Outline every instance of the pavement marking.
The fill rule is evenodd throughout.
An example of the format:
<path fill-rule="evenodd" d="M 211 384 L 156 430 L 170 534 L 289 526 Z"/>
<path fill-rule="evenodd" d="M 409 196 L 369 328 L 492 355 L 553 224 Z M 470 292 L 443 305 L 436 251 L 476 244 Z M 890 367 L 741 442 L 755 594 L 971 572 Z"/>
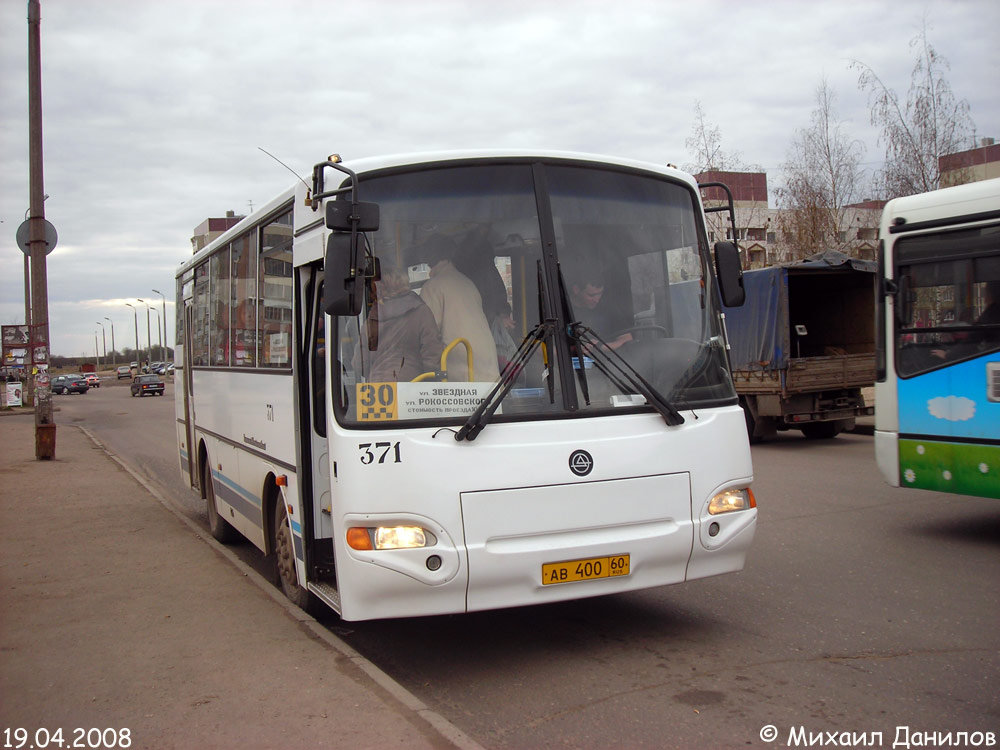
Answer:
<path fill-rule="evenodd" d="M 107 447 L 86 427 L 78 424 L 69 426 L 78 428 L 90 439 L 92 443 L 126 471 L 166 509 L 188 527 L 195 535 L 227 560 L 254 584 L 285 610 L 290 617 L 325 643 L 350 660 L 380 688 L 407 709 L 411 711 L 444 739 L 460 750 L 488 750 L 437 712 L 431 709 L 410 691 L 303 610 L 293 604 L 269 581 L 244 562 L 232 551 L 206 533 L 205 529 L 187 516 L 185 511 Z"/>

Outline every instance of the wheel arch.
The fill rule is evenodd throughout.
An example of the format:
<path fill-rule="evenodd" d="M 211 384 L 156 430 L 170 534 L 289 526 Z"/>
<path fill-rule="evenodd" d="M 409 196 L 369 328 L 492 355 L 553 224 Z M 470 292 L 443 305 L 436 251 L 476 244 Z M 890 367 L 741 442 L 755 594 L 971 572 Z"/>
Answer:
<path fill-rule="evenodd" d="M 207 445 L 204 439 L 200 438 L 198 441 L 198 470 L 196 475 L 199 486 L 200 493 L 202 500 L 207 499 L 205 482 L 204 481 L 206 467 L 209 471 L 209 478 L 211 471 L 209 461 Z"/>
<path fill-rule="evenodd" d="M 275 532 L 274 523 L 275 508 L 280 497 L 281 493 L 276 481 L 276 476 L 273 471 L 269 471 L 264 479 L 261 496 L 262 504 L 261 508 L 264 531 L 265 554 L 269 555 L 273 553 L 274 549 Z"/>

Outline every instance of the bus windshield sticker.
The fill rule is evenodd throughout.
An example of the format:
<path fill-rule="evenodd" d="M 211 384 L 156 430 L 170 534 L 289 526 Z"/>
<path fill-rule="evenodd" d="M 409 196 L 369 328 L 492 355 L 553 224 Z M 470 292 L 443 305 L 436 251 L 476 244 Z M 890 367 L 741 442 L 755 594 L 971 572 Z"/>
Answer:
<path fill-rule="evenodd" d="M 386 421 L 462 417 L 472 414 L 489 394 L 495 384 L 491 382 L 421 382 L 364 383 L 356 385 L 357 417 L 359 421 Z"/>

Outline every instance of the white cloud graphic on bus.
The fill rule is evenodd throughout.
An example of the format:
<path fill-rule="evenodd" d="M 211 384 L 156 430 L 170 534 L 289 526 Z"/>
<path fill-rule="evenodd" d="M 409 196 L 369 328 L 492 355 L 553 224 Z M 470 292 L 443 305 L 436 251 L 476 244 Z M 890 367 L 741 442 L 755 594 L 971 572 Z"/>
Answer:
<path fill-rule="evenodd" d="M 951 396 L 931 398 L 927 403 L 929 413 L 936 418 L 951 421 L 965 421 L 973 418 L 976 411 L 976 402 L 968 398 L 951 395 Z"/>

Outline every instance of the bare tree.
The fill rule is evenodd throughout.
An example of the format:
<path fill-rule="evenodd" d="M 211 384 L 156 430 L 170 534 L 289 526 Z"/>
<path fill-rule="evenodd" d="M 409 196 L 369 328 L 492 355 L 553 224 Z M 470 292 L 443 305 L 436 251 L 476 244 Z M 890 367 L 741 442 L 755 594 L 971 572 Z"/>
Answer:
<path fill-rule="evenodd" d="M 810 125 L 797 131 L 789 149 L 783 169 L 786 183 L 775 191 L 779 209 L 783 209 L 778 220 L 778 227 L 789 255 L 794 258 L 830 249 L 847 250 L 854 239 L 850 233 L 852 213 L 847 207 L 859 200 L 865 187 L 865 180 L 860 165 L 864 150 L 863 143 L 845 134 L 835 112 L 835 96 L 824 79 L 816 91 L 816 107 L 812 112 Z"/>
<path fill-rule="evenodd" d="M 974 129 L 967 100 L 956 100 L 945 75 L 949 67 L 947 60 L 928 43 L 926 26 L 909 44 L 918 53 L 906 102 L 902 103 L 896 93 L 886 85 L 871 67 L 859 61 L 853 61 L 851 67 L 859 71 L 858 88 L 868 91 L 872 124 L 881 128 L 880 142 L 886 148 L 886 163 L 876 179 L 879 191 L 885 199 L 933 190 L 940 187 L 941 176 L 938 158 L 968 148 L 972 141 Z"/>
<path fill-rule="evenodd" d="M 695 101 L 695 118 L 691 136 L 684 143 L 696 159 L 684 165 L 685 170 L 706 181 L 727 181 L 724 175 L 717 176 L 706 173 L 726 172 L 763 173 L 763 168 L 757 165 L 749 165 L 743 162 L 741 152 L 726 152 L 722 147 L 722 137 L 719 127 L 707 121 L 700 101 Z M 762 200 L 751 203 L 736 201 L 736 228 L 730 225 L 728 213 L 710 213 L 707 218 L 707 225 L 710 233 L 717 238 L 746 239 L 752 231 L 765 232 L 766 222 L 767 199 L 765 195 Z M 721 202 L 702 194 L 707 205 L 717 204 Z M 748 263 L 748 258 L 744 257 L 744 262 Z M 717 187 L 708 189 L 718 191 Z M 732 237 L 734 228 L 736 236 Z"/>
<path fill-rule="evenodd" d="M 726 153 L 722 148 L 722 139 L 719 127 L 706 121 L 705 114 L 700 101 L 695 101 L 695 118 L 691 136 L 685 140 L 685 145 L 695 156 L 695 161 L 685 164 L 684 169 L 694 175 L 709 171 L 747 171 L 747 167 L 742 162 L 740 152 Z"/>

